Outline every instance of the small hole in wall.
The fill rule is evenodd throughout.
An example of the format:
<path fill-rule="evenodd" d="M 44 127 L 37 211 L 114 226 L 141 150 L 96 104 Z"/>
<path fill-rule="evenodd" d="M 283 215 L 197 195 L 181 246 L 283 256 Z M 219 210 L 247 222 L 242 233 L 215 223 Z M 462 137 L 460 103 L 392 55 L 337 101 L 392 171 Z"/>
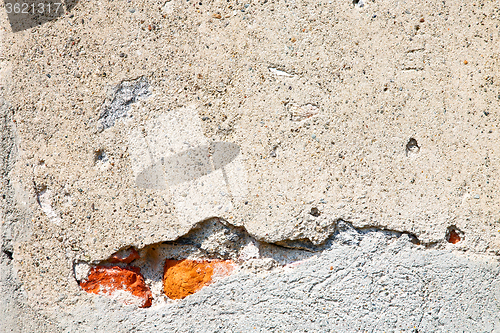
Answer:
<path fill-rule="evenodd" d="M 463 233 L 457 228 L 454 226 L 450 226 L 447 231 L 446 238 L 446 240 L 450 243 L 455 244 L 459 242 L 460 242 L 463 237 Z"/>
<path fill-rule="evenodd" d="M 411 242 L 412 243 L 416 245 L 420 245 L 421 244 L 419 239 L 414 235 L 412 234 L 408 234 L 409 237 Z"/>
<path fill-rule="evenodd" d="M 9 260 L 13 260 L 13 252 L 4 249 L 3 252 L 6 255 Z"/>
<path fill-rule="evenodd" d="M 407 156 L 412 153 L 418 153 L 420 149 L 416 139 L 412 138 L 411 137 L 406 145 L 406 154 Z"/>
<path fill-rule="evenodd" d="M 102 163 L 106 162 L 108 159 L 108 158 L 104 150 L 102 149 L 100 149 L 94 153 L 94 162 L 97 163 L 101 162 Z"/>
<path fill-rule="evenodd" d="M 319 208 L 314 207 L 312 208 L 311 209 L 310 213 L 312 216 L 319 217 L 321 213 L 320 212 L 318 209 Z"/>

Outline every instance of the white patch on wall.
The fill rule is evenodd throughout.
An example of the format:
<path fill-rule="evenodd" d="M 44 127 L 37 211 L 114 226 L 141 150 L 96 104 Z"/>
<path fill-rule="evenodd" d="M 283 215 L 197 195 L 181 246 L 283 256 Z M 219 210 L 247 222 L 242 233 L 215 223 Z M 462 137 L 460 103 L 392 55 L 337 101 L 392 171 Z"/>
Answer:
<path fill-rule="evenodd" d="M 290 104 L 286 107 L 289 114 L 291 120 L 295 122 L 299 122 L 304 120 L 315 116 L 319 114 L 319 107 L 313 104 L 298 105 L 298 104 L 294 103 Z"/>
<path fill-rule="evenodd" d="M 239 261 L 246 261 L 252 259 L 256 259 L 260 258 L 260 251 L 257 245 L 254 241 L 251 241 L 244 247 L 240 253 L 238 260 Z"/>
<path fill-rule="evenodd" d="M 277 76 L 292 77 L 294 77 L 294 75 L 278 69 L 270 67 L 271 68 L 268 68 L 271 73 Z"/>
<path fill-rule="evenodd" d="M 61 221 L 61 219 L 57 213 L 56 213 L 52 207 L 52 194 L 50 190 L 44 189 L 44 190 L 40 191 L 37 196 L 38 202 L 42 210 L 46 215 L 49 219 L 49 220 L 57 225 L 59 225 Z"/>
<path fill-rule="evenodd" d="M 140 297 L 133 295 L 130 291 L 124 290 L 115 290 L 111 291 L 107 291 L 99 293 L 99 294 L 104 296 L 108 296 L 112 299 L 123 303 L 127 305 L 134 305 L 138 307 L 142 306 L 144 303 L 144 299 Z"/>
<path fill-rule="evenodd" d="M 74 270 L 76 280 L 79 281 L 86 280 L 88 277 L 90 270 L 90 265 L 84 262 L 80 262 L 75 265 Z"/>
<path fill-rule="evenodd" d="M 165 2 L 162 8 L 162 12 L 166 14 L 170 14 L 174 12 L 174 2 L 171 0 Z"/>

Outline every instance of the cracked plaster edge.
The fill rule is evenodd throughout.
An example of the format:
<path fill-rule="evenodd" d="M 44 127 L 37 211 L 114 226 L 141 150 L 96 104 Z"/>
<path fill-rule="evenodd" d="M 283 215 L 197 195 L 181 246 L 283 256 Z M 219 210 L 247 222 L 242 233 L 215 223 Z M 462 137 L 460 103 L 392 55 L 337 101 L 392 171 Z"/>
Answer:
<path fill-rule="evenodd" d="M 500 258 L 498 254 L 475 250 L 467 244 L 464 243 L 465 236 L 458 245 L 450 244 L 447 240 L 447 233 L 443 233 L 443 237 L 438 240 L 430 240 L 422 239 L 416 234 L 405 229 L 400 229 L 387 228 L 378 223 L 357 225 L 356 223 L 340 217 L 336 218 L 331 218 L 332 223 L 328 227 L 328 231 L 321 241 L 315 242 L 309 236 L 302 237 L 290 234 L 279 239 L 270 239 L 263 237 L 257 232 L 252 232 L 248 226 L 235 224 L 219 216 L 211 216 L 193 224 L 182 233 L 178 233 L 172 238 L 157 241 L 157 242 L 139 245 L 134 243 L 120 246 L 118 249 L 110 249 L 105 253 L 109 254 L 100 258 L 91 259 L 86 261 L 79 258 L 73 259 L 73 274 L 75 268 L 78 264 L 97 265 L 110 259 L 113 254 L 133 247 L 139 252 L 149 247 L 159 244 L 166 243 L 173 243 L 187 236 L 195 230 L 200 228 L 208 221 L 215 219 L 224 225 L 243 230 L 254 241 L 268 245 L 276 246 L 284 251 L 289 250 L 297 250 L 309 252 L 313 254 L 319 254 L 329 249 L 339 233 L 344 230 L 351 229 L 361 235 L 365 235 L 372 232 L 379 232 L 386 235 L 390 234 L 399 237 L 404 235 L 408 236 L 410 242 L 421 247 L 423 250 L 451 250 L 456 254 L 468 255 L 479 258 L 489 259 L 500 262 Z M 459 230 L 461 237 L 465 234 L 452 223 L 446 227 L 445 232 L 451 228 L 455 228 Z"/>
<path fill-rule="evenodd" d="M 18 278 L 16 263 L 16 253 L 21 242 L 30 238 L 32 223 L 29 217 L 29 197 L 23 189 L 21 184 L 15 180 L 15 166 L 18 161 L 20 143 L 13 117 L 14 112 L 8 100 L 10 84 L 9 78 L 12 74 L 12 66 L 7 59 L 1 58 L 0 63 L 0 172 L 1 176 L 0 191 L 5 197 L 0 197 L 0 250 L 0 315 L 2 319 L 1 330 L 7 332 L 28 332 L 53 333 L 62 332 L 62 329 L 45 315 L 40 313 L 28 304 L 28 296 Z M 0 55 L 5 47 L 5 35 L 10 34 L 5 14 L 0 13 Z"/>
<path fill-rule="evenodd" d="M 0 307 L 0 315 L 2 319 L 2 330 L 13 332 L 61 332 L 60 327 L 43 314 L 29 305 L 28 296 L 23 287 L 23 283 L 18 279 L 18 267 L 16 267 L 16 254 L 19 250 L 20 243 L 29 239 L 31 233 L 32 223 L 29 217 L 29 196 L 24 192 L 20 183 L 15 180 L 15 165 L 18 161 L 19 153 L 19 143 L 15 125 L 12 119 L 13 112 L 2 90 L 0 97 L 0 122 L 2 142 L 0 148 L 0 170 L 3 180 L 0 185 L 1 193 L 5 193 L 5 199 L 0 198 L 3 202 L 0 211 L 0 288 L 1 292 Z M 5 79 L 0 84 L 4 87 Z"/>
<path fill-rule="evenodd" d="M 458 251 L 451 245 L 439 248 L 430 247 L 423 244 L 416 244 L 413 240 L 412 235 L 405 232 L 400 232 L 392 230 L 385 230 L 377 228 L 357 228 L 348 222 L 342 221 L 345 225 L 335 231 L 341 230 L 347 233 L 350 231 L 355 231 L 359 237 L 357 242 L 352 243 L 340 242 L 339 245 L 349 247 L 362 247 L 361 243 L 366 239 L 371 239 L 376 234 L 382 233 L 386 239 L 393 238 L 395 243 L 392 245 L 387 244 L 383 250 L 378 249 L 374 251 L 382 253 L 392 248 L 392 251 L 399 252 L 404 249 L 393 245 L 402 242 L 407 244 L 416 250 L 434 253 L 438 252 L 442 254 L 446 253 L 458 258 L 484 264 L 491 264 L 498 265 L 499 259 L 494 256 L 483 253 L 469 253 L 465 251 Z M 240 274 L 247 275 L 260 276 L 274 274 L 280 274 L 312 260 L 318 260 L 319 256 L 331 250 L 333 246 L 332 242 L 336 240 L 334 232 L 328 239 L 322 249 L 315 251 L 310 251 L 311 256 L 305 259 L 294 262 L 290 264 L 274 266 L 270 269 L 262 269 L 258 271 L 238 270 L 233 278 L 234 280 Z M 128 311 L 132 314 L 139 311 L 145 315 L 155 313 L 160 309 L 173 304 L 185 302 L 184 300 L 170 300 L 170 302 L 162 302 L 155 304 L 150 308 L 143 309 L 139 308 L 131 308 L 126 305 L 118 304 L 111 304 L 112 300 L 101 300 L 100 301 L 109 303 L 110 308 L 117 308 Z M 213 289 L 225 283 L 218 280 L 209 288 Z M 201 293 L 196 297 L 204 297 L 207 293 Z M 276 245 L 285 249 L 282 245 Z M 156 243 L 147 245 L 148 247 Z M 292 250 L 298 248 L 288 248 Z M 260 258 L 265 260 L 270 258 Z M 266 243 L 272 245 L 277 244 Z M 226 221 L 227 224 L 232 225 Z"/>

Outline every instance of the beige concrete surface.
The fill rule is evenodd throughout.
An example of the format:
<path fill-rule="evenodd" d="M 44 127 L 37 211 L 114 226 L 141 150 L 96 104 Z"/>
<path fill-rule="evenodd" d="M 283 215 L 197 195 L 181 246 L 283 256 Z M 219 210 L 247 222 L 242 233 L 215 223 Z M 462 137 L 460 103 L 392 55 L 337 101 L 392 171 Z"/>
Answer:
<path fill-rule="evenodd" d="M 77 303 L 83 297 L 74 277 L 73 266 L 76 261 L 96 262 L 123 248 L 176 240 L 201 221 L 216 216 L 245 229 L 260 241 L 295 247 L 317 247 L 331 237 L 340 219 L 358 228 L 372 227 L 410 233 L 427 247 L 444 248 L 448 228 L 455 227 L 463 238 L 453 249 L 497 256 L 500 249 L 499 27 L 500 7 L 496 1 L 367 1 L 356 5 L 349 1 L 180 1 L 81 1 L 68 13 L 43 25 L 13 33 L 2 7 L 1 80 L 7 131 L 2 148 L 8 152 L 4 169 L 3 221 L 21 221 L 30 231 L 12 243 L 13 266 L 31 305 L 51 312 Z"/>

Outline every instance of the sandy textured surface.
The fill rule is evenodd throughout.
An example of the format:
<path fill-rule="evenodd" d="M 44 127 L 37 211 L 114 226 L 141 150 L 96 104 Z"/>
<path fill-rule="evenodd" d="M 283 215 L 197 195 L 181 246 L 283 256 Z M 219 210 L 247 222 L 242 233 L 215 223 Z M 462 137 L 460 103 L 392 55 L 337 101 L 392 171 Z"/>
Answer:
<path fill-rule="evenodd" d="M 2 281 L 3 309 L 18 307 L 21 314 L 41 313 L 51 319 L 32 324 L 38 328 L 60 320 L 61 330 L 70 330 L 76 319 L 70 315 L 92 303 L 75 280 L 74 263 L 96 263 L 129 246 L 140 248 L 181 238 L 200 222 L 216 216 L 237 227 L 243 227 L 255 241 L 322 253 L 320 257 L 353 262 L 357 249 L 342 255 L 325 247 L 344 220 L 359 231 L 370 227 L 404 233 L 420 246 L 421 256 L 438 260 L 419 267 L 416 254 L 407 255 L 408 248 L 393 250 L 412 270 L 419 268 L 443 282 L 464 277 L 459 269 L 439 274 L 453 263 L 467 272 L 464 295 L 475 312 L 455 299 L 444 313 L 457 313 L 472 328 L 486 327 L 485 318 L 492 318 L 491 330 L 498 324 L 497 277 L 500 233 L 499 40 L 500 6 L 493 1 L 462 2 L 382 1 L 219 1 L 126 1 L 80 1 L 65 15 L 39 26 L 13 33 L 3 6 L 0 10 L 0 75 L 2 206 Z M 438 321 L 425 321 L 424 303 L 434 311 L 447 303 L 445 282 L 435 290 L 441 297 L 431 304 L 421 282 L 409 282 L 400 289 L 413 297 L 415 319 L 405 321 L 428 332 Z M 312 272 L 298 269 L 298 281 L 272 271 L 266 280 L 251 280 L 247 287 L 265 295 L 273 273 L 284 284 L 299 287 L 299 279 L 315 279 Z M 394 281 L 397 264 L 383 251 L 375 255 Z M 372 316 L 390 311 L 387 304 L 365 309 Z M 470 285 L 473 280 L 489 289 L 488 299 Z M 443 331 L 464 327 L 457 322 L 444 322 Z M 460 235 L 460 242 L 448 244 L 450 229 Z M 287 329 L 285 322 L 259 328 L 263 330 Z M 356 329 L 379 330 L 365 319 Z M 358 303 L 352 311 L 361 319 L 364 310 Z M 290 309 L 297 304 L 280 289 Z M 389 320 L 382 327 L 389 331 L 398 327 Z M 355 275 L 353 285 L 363 285 L 364 277 Z M 209 287 L 217 299 L 226 291 Z M 234 274 L 228 281 L 244 281 L 248 278 Z M 475 274 L 479 266 L 492 273 Z M 402 316 L 401 304 L 391 315 Z M 480 311 L 474 300 L 486 301 Z M 222 318 L 223 308 L 210 312 Z M 309 305 L 317 313 L 322 305 Z M 480 264 L 478 255 L 489 259 Z M 334 280 L 327 288 L 338 288 Z M 268 311 L 278 310 L 277 302 Z M 255 317 L 246 324 L 260 322 Z"/>

